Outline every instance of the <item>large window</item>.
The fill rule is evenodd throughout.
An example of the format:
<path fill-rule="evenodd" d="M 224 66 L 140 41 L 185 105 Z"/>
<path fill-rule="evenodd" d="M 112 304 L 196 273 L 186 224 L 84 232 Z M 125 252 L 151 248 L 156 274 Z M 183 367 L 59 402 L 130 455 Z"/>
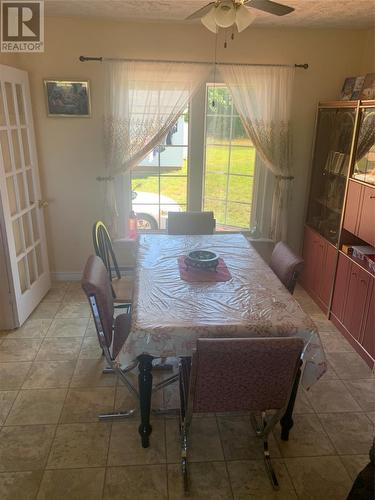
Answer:
<path fill-rule="evenodd" d="M 243 127 L 241 120 L 233 103 L 228 89 L 224 86 L 215 86 L 207 85 L 206 112 L 205 161 L 204 190 L 204 210 L 210 210 L 214 212 L 219 229 L 249 229 L 251 224 L 251 217 L 253 194 L 255 155 L 255 149 Z"/>
<path fill-rule="evenodd" d="M 213 211 L 217 222 L 217 230 L 248 230 L 253 226 L 252 215 L 255 160 L 255 150 L 243 127 L 241 120 L 233 104 L 229 90 L 223 85 L 207 85 L 195 96 L 190 104 L 191 112 L 185 110 L 162 144 L 158 145 L 131 173 L 132 208 L 137 215 L 139 229 L 144 230 L 165 229 L 168 211 L 203 210 Z M 187 161 L 191 157 L 191 166 Z"/>
<path fill-rule="evenodd" d="M 165 229 L 168 211 L 186 211 L 188 203 L 187 196 L 188 172 L 188 110 L 186 110 L 169 132 L 165 140 L 154 149 L 140 164 L 132 173 L 132 208 L 137 215 L 139 229 Z"/>

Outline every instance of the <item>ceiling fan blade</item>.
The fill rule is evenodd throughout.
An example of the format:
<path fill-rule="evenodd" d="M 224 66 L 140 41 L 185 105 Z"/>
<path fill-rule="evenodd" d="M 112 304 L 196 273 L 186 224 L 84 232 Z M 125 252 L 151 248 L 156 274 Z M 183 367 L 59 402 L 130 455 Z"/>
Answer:
<path fill-rule="evenodd" d="M 295 9 L 291 7 L 274 2 L 270 0 L 249 0 L 245 2 L 247 7 L 251 7 L 265 12 L 279 16 L 283 16 L 288 14 L 294 11 Z"/>
<path fill-rule="evenodd" d="M 194 13 L 187 17 L 186 20 L 188 20 L 197 19 L 202 17 L 209 12 L 209 10 L 217 3 L 215 2 L 210 2 L 210 3 L 194 12 Z"/>

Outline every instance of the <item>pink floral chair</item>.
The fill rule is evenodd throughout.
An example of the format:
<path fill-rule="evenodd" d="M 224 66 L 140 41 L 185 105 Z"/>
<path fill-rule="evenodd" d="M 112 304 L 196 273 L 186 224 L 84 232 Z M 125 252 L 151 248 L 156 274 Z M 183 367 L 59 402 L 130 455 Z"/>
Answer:
<path fill-rule="evenodd" d="M 188 455 L 189 432 L 193 413 L 222 412 L 250 412 L 252 424 L 257 436 L 263 440 L 265 465 L 274 489 L 278 489 L 278 482 L 271 463 L 268 447 L 268 434 L 285 413 L 300 364 L 300 360 L 304 345 L 303 339 L 293 338 L 221 338 L 198 339 L 196 349 L 192 358 L 183 358 L 180 362 L 180 400 L 181 462 L 185 492 L 189 492 Z"/>

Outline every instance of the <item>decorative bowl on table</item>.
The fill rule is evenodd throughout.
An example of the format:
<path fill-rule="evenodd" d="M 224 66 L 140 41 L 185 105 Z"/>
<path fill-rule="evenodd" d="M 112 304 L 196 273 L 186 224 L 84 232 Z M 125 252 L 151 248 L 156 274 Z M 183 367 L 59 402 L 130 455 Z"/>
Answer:
<path fill-rule="evenodd" d="M 211 251 L 205 250 L 196 250 L 188 253 L 188 254 L 185 258 L 185 262 L 187 269 L 192 268 L 190 269 L 203 270 L 212 270 L 216 271 L 219 261 L 217 254 Z"/>

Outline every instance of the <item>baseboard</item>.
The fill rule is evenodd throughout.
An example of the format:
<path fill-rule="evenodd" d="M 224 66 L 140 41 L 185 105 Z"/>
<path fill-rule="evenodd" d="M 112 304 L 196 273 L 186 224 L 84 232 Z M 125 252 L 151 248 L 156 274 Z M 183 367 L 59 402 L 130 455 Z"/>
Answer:
<path fill-rule="evenodd" d="M 82 278 L 82 273 L 78 272 L 51 272 L 51 277 L 52 281 L 78 281 Z"/>
<path fill-rule="evenodd" d="M 80 281 L 82 277 L 82 272 L 51 272 L 51 277 L 52 281 Z M 131 276 L 134 274 L 133 273 L 130 268 L 124 267 L 120 267 L 120 271 L 122 276 Z"/>

